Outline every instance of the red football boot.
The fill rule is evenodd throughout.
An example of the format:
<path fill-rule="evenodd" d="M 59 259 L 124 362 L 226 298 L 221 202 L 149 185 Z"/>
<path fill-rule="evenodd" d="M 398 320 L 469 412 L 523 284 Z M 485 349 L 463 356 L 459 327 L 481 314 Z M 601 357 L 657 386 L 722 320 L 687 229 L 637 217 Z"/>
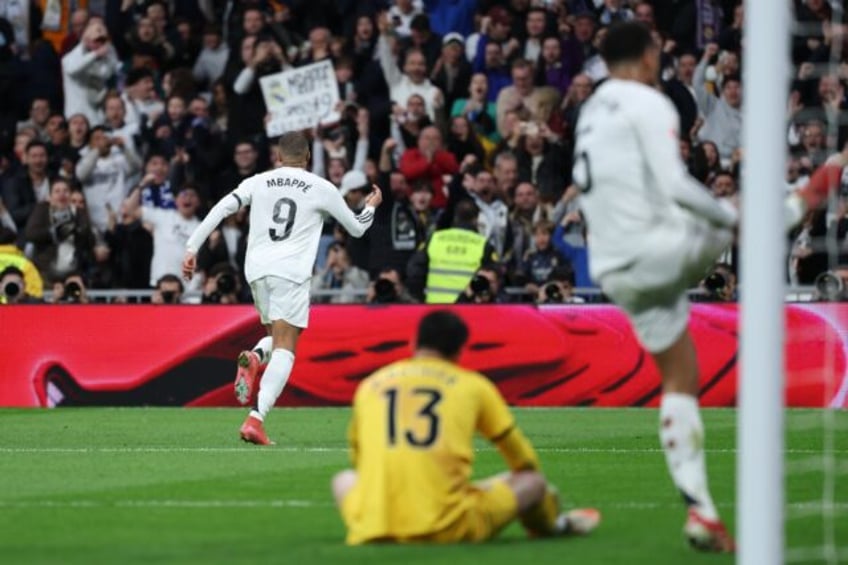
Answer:
<path fill-rule="evenodd" d="M 240 436 L 243 441 L 259 445 L 274 445 L 274 442 L 269 439 L 265 433 L 262 421 L 252 416 L 248 416 L 248 417 L 240 428 Z"/>
<path fill-rule="evenodd" d="M 258 381 L 257 377 L 260 369 L 261 361 L 257 353 L 253 351 L 242 351 L 239 355 L 237 361 L 237 372 L 234 384 L 234 391 L 237 401 L 242 405 L 248 405 L 252 400 L 256 391 Z"/>
<path fill-rule="evenodd" d="M 699 515 L 696 510 L 690 508 L 687 521 L 684 527 L 684 533 L 691 547 L 700 551 L 710 552 L 731 553 L 735 552 L 735 542 L 721 521 L 714 521 L 708 520 Z"/>

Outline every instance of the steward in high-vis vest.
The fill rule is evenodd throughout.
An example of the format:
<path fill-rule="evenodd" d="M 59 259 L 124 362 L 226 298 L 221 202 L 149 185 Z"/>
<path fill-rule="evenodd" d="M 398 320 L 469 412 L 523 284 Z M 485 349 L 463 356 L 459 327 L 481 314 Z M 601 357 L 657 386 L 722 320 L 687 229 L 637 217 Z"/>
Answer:
<path fill-rule="evenodd" d="M 454 303 L 481 266 L 496 261 L 496 254 L 486 238 L 475 231 L 478 211 L 475 203 L 465 200 L 456 205 L 453 227 L 435 231 L 428 241 L 412 258 L 408 266 L 408 286 L 412 292 L 423 298 L 426 303 Z"/>

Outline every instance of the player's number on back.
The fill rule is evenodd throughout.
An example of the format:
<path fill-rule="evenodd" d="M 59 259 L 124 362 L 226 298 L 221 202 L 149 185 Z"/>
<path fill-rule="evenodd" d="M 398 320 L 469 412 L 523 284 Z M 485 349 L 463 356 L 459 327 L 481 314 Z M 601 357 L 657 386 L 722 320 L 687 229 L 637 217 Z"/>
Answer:
<path fill-rule="evenodd" d="M 417 401 L 421 401 L 421 407 L 416 414 L 416 418 L 424 419 L 427 428 L 425 434 L 417 435 L 408 429 L 400 431 L 402 437 L 411 447 L 424 448 L 431 446 L 437 439 L 440 429 L 440 417 L 435 411 L 443 396 L 437 389 L 423 388 L 412 389 L 412 397 Z M 391 447 L 397 444 L 399 431 L 397 422 L 398 404 L 398 389 L 390 388 L 384 392 L 387 402 L 388 417 L 387 421 L 388 431 L 388 442 Z"/>
<path fill-rule="evenodd" d="M 269 228 L 269 235 L 272 241 L 278 242 L 286 239 L 291 235 L 297 210 L 297 203 L 290 198 L 284 197 L 276 201 L 274 205 L 272 218 L 273 222 L 282 226 L 281 231 L 275 228 Z"/>
<path fill-rule="evenodd" d="M 589 155 L 586 151 L 580 151 L 576 157 L 575 164 L 573 170 L 573 180 L 582 193 L 586 193 L 590 191 L 592 187 L 592 177 L 590 160 Z"/>

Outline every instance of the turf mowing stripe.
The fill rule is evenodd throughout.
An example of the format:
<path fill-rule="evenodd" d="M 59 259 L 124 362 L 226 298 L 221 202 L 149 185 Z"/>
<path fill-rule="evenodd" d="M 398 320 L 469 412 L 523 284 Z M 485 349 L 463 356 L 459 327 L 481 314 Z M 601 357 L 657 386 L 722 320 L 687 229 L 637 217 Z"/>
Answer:
<path fill-rule="evenodd" d="M 69 448 L 10 447 L 0 448 L 0 453 L 159 453 L 216 453 L 245 452 L 256 453 L 260 452 L 271 453 L 283 451 L 288 452 L 342 453 L 348 451 L 348 447 L 295 447 L 291 446 L 269 447 L 249 447 L 91 447 Z M 535 451 L 545 453 L 556 453 L 643 454 L 664 453 L 661 448 L 571 448 L 537 447 Z M 796 455 L 821 455 L 821 449 L 786 449 L 783 454 Z M 737 449 L 706 449 L 705 453 L 728 454 L 737 454 Z M 476 448 L 477 452 L 496 452 L 496 448 L 488 447 Z M 832 454 L 848 454 L 848 450 L 832 450 Z"/>
<path fill-rule="evenodd" d="M 239 500 L 144 499 L 130 499 L 109 501 L 89 500 L 15 500 L 0 501 L 0 508 L 43 508 L 48 509 L 57 508 L 205 508 L 322 508 L 335 506 L 332 502 L 303 499 Z M 639 510 L 672 509 L 681 507 L 680 502 L 618 501 L 598 501 L 597 506 L 603 510 Z M 793 512 L 799 512 L 820 510 L 821 503 L 814 501 L 787 504 L 787 509 Z M 848 511 L 848 503 L 839 503 L 834 505 L 834 510 L 838 512 Z M 723 508 L 731 508 L 735 505 L 731 502 L 717 502 L 716 506 Z"/>

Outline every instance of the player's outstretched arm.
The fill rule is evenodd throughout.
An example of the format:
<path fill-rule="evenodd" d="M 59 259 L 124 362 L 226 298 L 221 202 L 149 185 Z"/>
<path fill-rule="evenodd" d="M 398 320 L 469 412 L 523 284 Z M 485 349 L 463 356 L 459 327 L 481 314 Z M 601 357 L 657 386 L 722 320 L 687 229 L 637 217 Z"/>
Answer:
<path fill-rule="evenodd" d="M 330 196 L 326 211 L 335 218 L 350 235 L 357 238 L 361 237 L 373 223 L 374 219 L 374 212 L 376 208 L 382 201 L 382 190 L 376 185 L 372 185 L 372 192 L 365 198 L 365 207 L 359 214 L 355 214 L 350 210 L 338 191 L 333 187 L 330 193 Z"/>
<path fill-rule="evenodd" d="M 238 196 L 235 191 L 223 198 L 213 207 L 202 222 L 194 231 L 190 237 L 186 245 L 186 251 L 183 262 L 182 269 L 183 276 L 186 280 L 190 280 L 196 267 L 196 256 L 197 252 L 215 228 L 220 224 L 222 220 L 238 211 L 243 206 L 243 197 Z"/>

